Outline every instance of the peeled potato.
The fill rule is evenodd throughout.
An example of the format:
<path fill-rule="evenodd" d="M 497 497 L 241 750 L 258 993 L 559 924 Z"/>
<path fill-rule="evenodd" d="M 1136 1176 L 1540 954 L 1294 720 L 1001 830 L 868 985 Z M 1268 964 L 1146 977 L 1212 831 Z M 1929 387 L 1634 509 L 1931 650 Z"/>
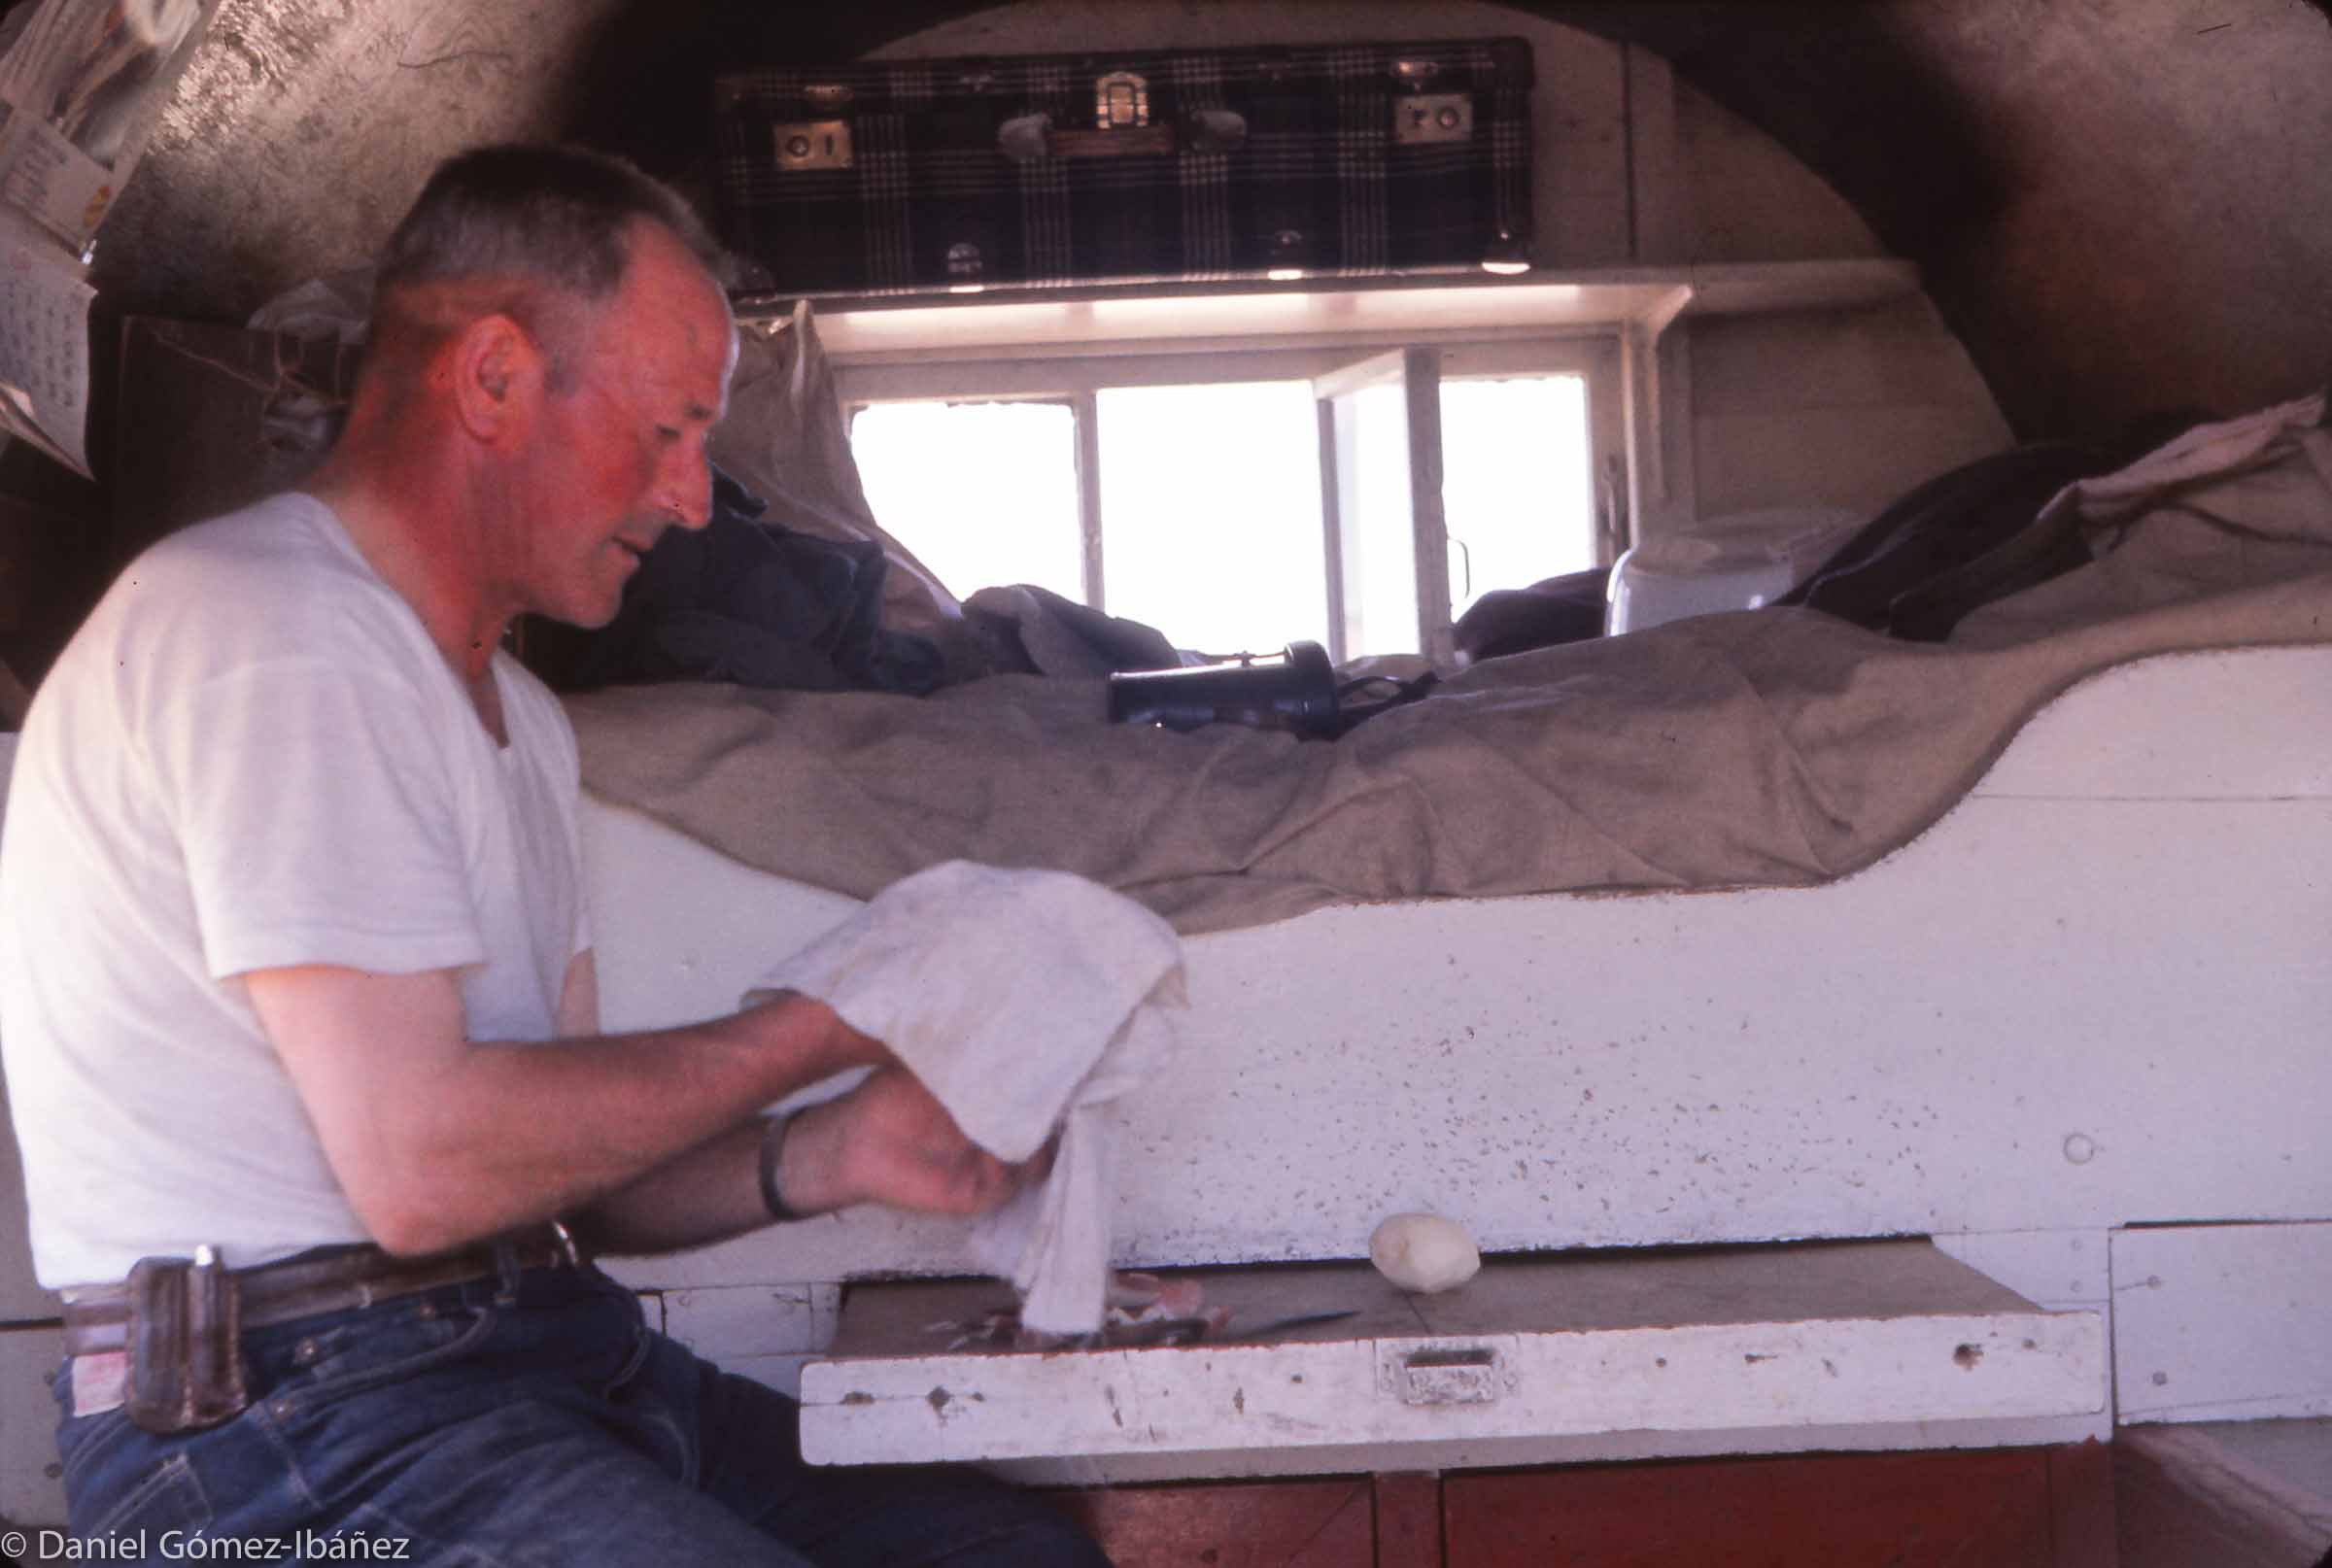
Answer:
<path fill-rule="evenodd" d="M 1436 1293 L 1467 1282 L 1480 1270 L 1479 1248 L 1463 1227 L 1451 1219 L 1432 1213 L 1411 1212 L 1389 1215 L 1372 1233 L 1369 1249 L 1372 1262 L 1382 1275 L 1402 1290 L 1418 1293 Z"/>

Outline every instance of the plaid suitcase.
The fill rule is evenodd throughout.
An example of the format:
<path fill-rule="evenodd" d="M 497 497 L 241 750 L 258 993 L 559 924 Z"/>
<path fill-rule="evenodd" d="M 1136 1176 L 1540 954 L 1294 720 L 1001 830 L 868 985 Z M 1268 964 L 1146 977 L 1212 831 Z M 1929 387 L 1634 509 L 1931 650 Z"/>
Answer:
<path fill-rule="evenodd" d="M 1289 274 L 1358 276 L 1464 269 L 1528 256 L 1530 48 L 1520 38 L 1483 41 L 1008 57 L 741 71 L 715 80 L 719 152 L 716 219 L 725 241 L 765 274 L 747 280 L 746 292 L 910 292 L 993 286 L 1221 280 Z"/>

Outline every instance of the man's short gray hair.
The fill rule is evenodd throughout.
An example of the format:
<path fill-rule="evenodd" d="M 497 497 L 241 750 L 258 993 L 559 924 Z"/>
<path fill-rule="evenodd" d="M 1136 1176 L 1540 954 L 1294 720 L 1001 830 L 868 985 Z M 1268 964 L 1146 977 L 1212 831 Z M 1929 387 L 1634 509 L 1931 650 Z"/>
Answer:
<path fill-rule="evenodd" d="M 506 145 L 472 149 L 440 164 L 388 243 L 379 264 L 377 288 L 385 294 L 404 286 L 501 278 L 522 279 L 562 290 L 588 301 L 603 298 L 620 285 L 628 257 L 627 227 L 637 220 L 659 223 L 679 238 L 716 280 L 726 272 L 724 254 L 692 209 L 677 193 L 620 157 L 573 147 Z"/>

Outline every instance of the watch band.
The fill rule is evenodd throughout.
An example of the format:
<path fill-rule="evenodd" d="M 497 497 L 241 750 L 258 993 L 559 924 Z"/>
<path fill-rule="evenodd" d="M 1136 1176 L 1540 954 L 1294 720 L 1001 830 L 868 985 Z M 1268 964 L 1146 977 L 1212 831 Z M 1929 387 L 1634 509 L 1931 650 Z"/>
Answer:
<path fill-rule="evenodd" d="M 807 1217 L 797 1210 L 787 1202 L 780 1185 L 778 1172 L 784 1142 L 795 1112 L 768 1116 L 759 1145 L 759 1181 L 762 1199 L 772 1221 L 781 1223 L 798 1221 Z"/>

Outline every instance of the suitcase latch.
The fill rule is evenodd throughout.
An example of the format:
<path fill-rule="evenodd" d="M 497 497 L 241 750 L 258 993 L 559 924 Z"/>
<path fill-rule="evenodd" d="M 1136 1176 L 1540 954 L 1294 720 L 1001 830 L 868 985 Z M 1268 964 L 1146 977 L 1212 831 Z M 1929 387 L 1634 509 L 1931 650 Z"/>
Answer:
<path fill-rule="evenodd" d="M 853 161 L 850 124 L 846 119 L 782 123 L 772 126 L 775 161 L 781 172 L 851 168 Z"/>
<path fill-rule="evenodd" d="M 1053 126 L 1049 116 L 1039 114 L 1009 119 L 1000 130 L 1000 148 L 1010 157 L 1021 162 L 1037 156 L 1096 157 L 1173 153 L 1178 148 L 1175 126 L 1152 123 L 1147 78 L 1137 73 L 1120 71 L 1095 78 L 1095 123 L 1093 128 Z"/>
<path fill-rule="evenodd" d="M 1151 122 L 1147 79 L 1138 73 L 1121 71 L 1105 74 L 1095 80 L 1096 127 L 1104 131 L 1147 127 Z"/>
<path fill-rule="evenodd" d="M 1393 97 L 1393 138 L 1396 144 L 1407 145 L 1470 142 L 1473 131 L 1473 108 L 1470 93 L 1442 93 L 1406 95 Z"/>

